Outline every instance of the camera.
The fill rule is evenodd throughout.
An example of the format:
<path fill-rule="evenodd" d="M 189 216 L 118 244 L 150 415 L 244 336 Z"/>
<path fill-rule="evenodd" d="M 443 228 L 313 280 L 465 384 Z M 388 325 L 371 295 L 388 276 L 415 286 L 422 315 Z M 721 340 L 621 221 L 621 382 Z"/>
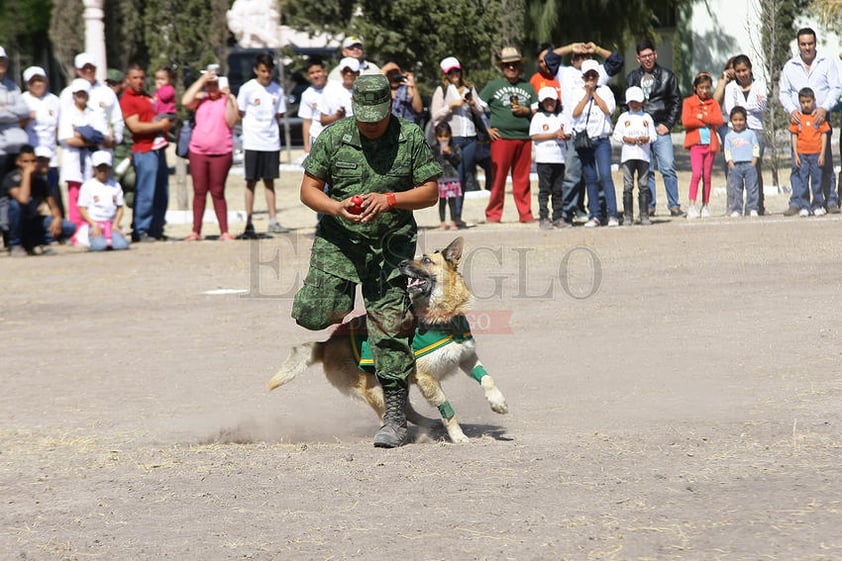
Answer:
<path fill-rule="evenodd" d="M 408 79 L 406 75 L 400 74 L 396 74 L 392 75 L 392 81 L 393 81 L 397 83 L 407 83 Z"/>

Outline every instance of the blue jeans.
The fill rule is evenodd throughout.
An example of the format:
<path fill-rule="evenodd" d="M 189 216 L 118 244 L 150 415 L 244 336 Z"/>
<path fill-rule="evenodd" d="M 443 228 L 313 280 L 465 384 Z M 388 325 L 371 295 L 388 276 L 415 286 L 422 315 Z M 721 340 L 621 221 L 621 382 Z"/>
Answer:
<path fill-rule="evenodd" d="M 826 135 L 825 159 L 824 166 L 821 167 L 821 174 L 820 178 L 821 188 L 822 202 L 821 206 L 833 204 L 839 205 L 839 196 L 836 187 L 836 178 L 833 163 L 831 144 L 832 134 L 832 130 Z M 801 206 L 794 201 L 796 191 L 804 194 L 805 201 L 809 201 L 809 190 L 807 185 L 799 185 L 802 180 L 802 175 L 795 166 L 793 157 L 790 181 L 791 179 L 791 190 L 793 195 L 790 200 L 790 205 L 802 208 L 807 208 L 807 206 Z M 814 201 L 813 208 L 817 208 L 815 202 L 815 196 Z"/>
<path fill-rule="evenodd" d="M 582 171 L 587 188 L 588 196 L 588 208 L 590 218 L 597 218 L 604 224 L 606 217 L 601 216 L 600 201 L 600 188 L 604 194 L 607 216 L 609 218 L 617 218 L 616 195 L 611 173 L 611 144 L 608 137 L 601 138 L 592 139 L 594 149 L 577 150 L 582 166 Z"/>
<path fill-rule="evenodd" d="M 793 169 L 797 171 L 797 181 L 793 182 L 792 187 L 792 193 L 790 201 L 790 205 L 803 209 L 816 209 L 824 206 L 824 197 L 822 191 L 822 169 L 818 164 L 819 154 L 799 154 L 801 164 L 800 168 L 795 168 L 793 159 Z M 812 207 L 810 203 L 810 190 L 812 190 Z"/>
<path fill-rule="evenodd" d="M 562 186 L 563 210 L 563 219 L 569 223 L 573 220 L 579 207 L 580 199 L 579 185 L 582 179 L 582 164 L 574 145 L 572 138 L 567 141 L 567 147 L 565 167 L 565 175 Z"/>
<path fill-rule="evenodd" d="M 654 210 L 656 203 L 655 171 L 657 163 L 657 168 L 660 172 L 663 178 L 664 185 L 667 196 L 669 209 L 680 208 L 678 190 L 678 185 L 677 176 L 674 167 L 674 150 L 671 135 L 668 133 L 664 135 L 656 135 L 656 140 L 651 146 L 651 155 L 653 160 L 650 164 L 649 181 L 649 186 L 651 198 L 649 208 Z"/>
<path fill-rule="evenodd" d="M 112 243 L 111 248 L 114 250 L 125 250 L 129 248 L 129 244 L 127 240 L 120 232 L 112 231 Z M 108 248 L 106 236 L 103 235 L 89 238 L 91 251 L 103 251 Z"/>
<path fill-rule="evenodd" d="M 165 216 L 169 197 L 168 188 L 168 171 L 164 150 L 155 150 L 144 153 L 133 153 L 133 160 L 136 176 L 135 194 L 132 225 L 134 238 L 145 234 L 158 238 L 162 236 L 165 223 Z"/>
<path fill-rule="evenodd" d="M 728 212 L 738 212 L 743 215 L 743 190 L 745 190 L 745 209 L 747 213 L 751 211 L 759 211 L 759 186 L 757 168 L 750 162 L 746 161 L 744 162 L 735 162 L 734 169 L 729 169 L 729 173 L 727 179 L 728 203 Z"/>
<path fill-rule="evenodd" d="M 52 216 L 42 216 L 37 213 L 37 206 L 31 201 L 26 205 L 22 205 L 16 200 L 10 198 L 8 207 L 9 227 L 9 233 L 8 242 L 10 247 L 21 246 L 28 250 L 40 245 L 47 245 L 54 241 L 49 229 L 53 220 Z M 63 219 L 61 231 L 59 239 L 68 239 L 75 233 L 76 227 L 72 222 Z"/>
<path fill-rule="evenodd" d="M 465 191 L 468 185 L 468 177 L 475 173 L 476 163 L 475 159 L 477 143 L 477 137 L 453 137 L 452 142 L 461 149 L 461 160 L 458 169 L 459 177 L 463 195 L 454 199 L 454 208 L 450 211 L 454 220 L 461 221 L 461 218 Z"/>

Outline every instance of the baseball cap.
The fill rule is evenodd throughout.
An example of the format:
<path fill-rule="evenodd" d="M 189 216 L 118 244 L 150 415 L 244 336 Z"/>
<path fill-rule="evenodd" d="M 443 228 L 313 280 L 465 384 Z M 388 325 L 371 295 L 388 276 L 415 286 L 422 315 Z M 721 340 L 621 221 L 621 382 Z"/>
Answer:
<path fill-rule="evenodd" d="M 541 102 L 548 98 L 558 100 L 558 93 L 556 89 L 552 87 L 546 86 L 539 89 L 538 98 L 539 102 Z"/>
<path fill-rule="evenodd" d="M 88 93 L 90 92 L 91 84 L 86 80 L 82 78 L 76 78 L 71 82 L 70 87 L 70 93 L 76 93 L 82 91 Z"/>
<path fill-rule="evenodd" d="M 8 58 L 5 50 L 4 47 L 0 46 L 0 58 Z"/>
<path fill-rule="evenodd" d="M 600 65 L 597 61 L 590 59 L 583 61 L 580 68 L 582 75 L 590 71 L 596 71 L 597 73 Z"/>
<path fill-rule="evenodd" d="M 360 122 L 380 122 L 389 115 L 392 98 L 388 79 L 381 74 L 361 75 L 354 83 L 352 97 L 352 106 L 354 117 Z"/>
<path fill-rule="evenodd" d="M 97 65 L 94 59 L 90 54 L 84 52 L 76 55 L 74 59 L 74 64 L 75 68 L 80 69 L 89 64 L 96 67 Z"/>
<path fill-rule="evenodd" d="M 38 146 L 34 148 L 34 155 L 38 158 L 43 158 L 52 159 L 53 155 L 52 151 L 48 147 L 44 146 Z"/>
<path fill-rule="evenodd" d="M 117 69 L 111 68 L 107 70 L 106 79 L 113 82 L 122 82 L 124 79 L 124 73 Z"/>
<path fill-rule="evenodd" d="M 348 48 L 354 45 L 358 45 L 362 46 L 363 44 L 362 39 L 356 36 L 349 36 L 344 39 L 342 43 L 342 48 Z"/>
<path fill-rule="evenodd" d="M 636 86 L 631 86 L 626 90 L 625 95 L 626 102 L 634 101 L 642 103 L 644 102 L 644 92 L 640 87 Z"/>
<path fill-rule="evenodd" d="M 97 167 L 101 165 L 105 165 L 112 166 L 112 158 L 111 153 L 107 151 L 100 150 L 93 153 L 91 158 L 92 160 L 93 167 Z"/>
<path fill-rule="evenodd" d="M 440 66 L 443 73 L 447 74 L 450 70 L 455 69 L 461 69 L 461 65 L 459 61 L 456 57 L 447 57 L 441 61 Z"/>
<path fill-rule="evenodd" d="M 352 72 L 360 72 L 360 64 L 358 59 L 351 57 L 346 57 L 341 59 L 338 66 L 340 71 L 348 67 Z"/>
<path fill-rule="evenodd" d="M 45 70 L 41 67 L 37 66 L 30 66 L 25 69 L 23 73 L 23 78 L 24 82 L 28 83 L 33 77 L 40 76 L 46 79 L 46 74 Z"/>

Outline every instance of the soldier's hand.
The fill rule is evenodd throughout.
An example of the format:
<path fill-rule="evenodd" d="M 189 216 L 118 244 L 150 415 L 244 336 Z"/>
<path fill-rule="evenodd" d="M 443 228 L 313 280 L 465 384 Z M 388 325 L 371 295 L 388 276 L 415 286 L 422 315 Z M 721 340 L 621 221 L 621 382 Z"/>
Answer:
<path fill-rule="evenodd" d="M 364 200 L 363 206 L 364 208 L 362 213 L 360 223 L 366 223 L 371 222 L 381 214 L 390 210 L 391 210 L 386 194 L 380 193 L 368 193 L 362 196 Z"/>

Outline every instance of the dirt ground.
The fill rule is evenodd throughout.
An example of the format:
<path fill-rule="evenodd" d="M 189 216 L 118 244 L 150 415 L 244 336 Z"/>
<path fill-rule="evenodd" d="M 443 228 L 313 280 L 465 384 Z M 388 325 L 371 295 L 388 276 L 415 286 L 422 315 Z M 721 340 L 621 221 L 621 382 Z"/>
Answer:
<path fill-rule="evenodd" d="M 769 197 L 770 216 L 753 219 L 724 219 L 724 193 L 713 196 L 714 218 L 693 222 L 659 217 L 651 227 L 546 232 L 514 223 L 513 201 L 507 194 L 504 223 L 467 229 L 464 273 L 477 298 L 473 320 L 481 357 L 509 401 L 508 416 L 490 411 L 476 382 L 460 374 L 447 380 L 444 387 L 472 443 L 453 446 L 441 432 L 412 431 L 414 443 L 392 451 L 372 447 L 377 420 L 364 404 L 339 395 L 316 368 L 272 394 L 265 385 L 292 345 L 322 336 L 297 328 L 289 316 L 292 296 L 306 269 L 314 216 L 297 203 L 298 174 L 286 171 L 280 186 L 280 220 L 295 231 L 256 242 L 147 243 L 122 253 L 95 255 L 61 247 L 55 257 L 1 258 L 0 338 L 4 349 L 0 369 L 0 559 L 5 560 L 483 560 L 842 560 L 842 449 L 840 304 L 842 300 L 841 217 L 783 218 L 787 195 Z M 419 212 L 421 250 L 443 248 L 455 234 L 437 231 L 436 209 Z M 242 209 L 242 179 L 231 177 L 228 200 L 232 207 Z M 480 222 L 484 199 L 468 200 L 466 219 Z M 434 418 L 437 414 L 414 390 L 411 396 L 417 409 Z M 167 227 L 175 238 L 190 232 L 184 224 Z"/>

